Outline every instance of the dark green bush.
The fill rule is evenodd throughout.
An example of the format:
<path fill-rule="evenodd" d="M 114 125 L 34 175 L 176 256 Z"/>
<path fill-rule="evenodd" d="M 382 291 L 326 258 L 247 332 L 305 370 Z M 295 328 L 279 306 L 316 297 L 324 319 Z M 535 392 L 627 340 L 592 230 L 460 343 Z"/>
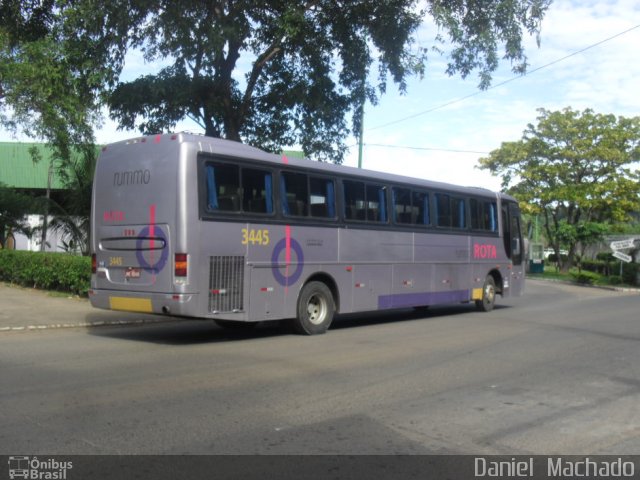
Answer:
<path fill-rule="evenodd" d="M 624 283 L 631 285 L 640 285 L 639 278 L 640 268 L 640 264 L 636 263 L 623 263 L 623 269 L 622 278 Z"/>
<path fill-rule="evenodd" d="M 90 258 L 61 253 L 36 252 L 5 250 L 0 250 L 0 280 L 24 286 L 52 290 L 68 291 L 75 294 L 86 295 L 90 286 L 91 266 Z"/>
<path fill-rule="evenodd" d="M 580 263 L 580 267 L 584 270 L 601 274 L 605 274 L 606 268 L 606 262 L 597 260 L 593 260 L 583 259 Z"/>
<path fill-rule="evenodd" d="M 577 272 L 571 272 L 571 276 L 573 277 L 576 282 L 580 284 L 591 285 L 599 278 L 597 274 L 587 271 L 583 271 L 579 273 Z"/>
<path fill-rule="evenodd" d="M 553 264 L 551 263 L 556 263 L 558 262 L 558 258 L 556 254 L 555 253 L 552 253 L 548 256 L 547 261 L 548 263 Z M 568 257 L 567 255 L 561 253 L 560 258 L 563 262 L 567 261 Z"/>
<path fill-rule="evenodd" d="M 607 280 L 610 285 L 618 285 L 622 283 L 622 277 L 618 275 L 611 275 L 607 277 Z"/>
<path fill-rule="evenodd" d="M 616 261 L 616 260 L 611 252 L 601 252 L 596 254 L 596 259 L 599 260 L 606 262 L 611 262 Z"/>

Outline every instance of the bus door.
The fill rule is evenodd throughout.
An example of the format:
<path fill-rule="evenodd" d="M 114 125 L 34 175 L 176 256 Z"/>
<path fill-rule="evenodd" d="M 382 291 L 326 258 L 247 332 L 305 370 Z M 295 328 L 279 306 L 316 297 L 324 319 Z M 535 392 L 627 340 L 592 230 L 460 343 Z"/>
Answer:
<path fill-rule="evenodd" d="M 504 242 L 506 252 L 511 261 L 511 274 L 503 279 L 505 280 L 503 296 L 511 295 L 516 296 L 522 295 L 524 289 L 525 268 L 524 255 L 524 246 L 522 238 L 521 218 L 520 211 L 516 203 L 509 202 L 502 207 L 503 212 Z"/>

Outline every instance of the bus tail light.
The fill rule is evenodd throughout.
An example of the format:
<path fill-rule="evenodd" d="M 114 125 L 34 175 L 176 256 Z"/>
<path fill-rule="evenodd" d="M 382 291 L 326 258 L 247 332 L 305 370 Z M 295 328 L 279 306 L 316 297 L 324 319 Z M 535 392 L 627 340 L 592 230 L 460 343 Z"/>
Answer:
<path fill-rule="evenodd" d="M 175 253 L 175 277 L 186 277 L 188 272 L 188 267 L 187 260 L 188 254 L 184 253 Z"/>
<path fill-rule="evenodd" d="M 97 270 L 97 256 L 94 252 L 91 257 L 91 272 L 92 274 L 96 274 Z"/>

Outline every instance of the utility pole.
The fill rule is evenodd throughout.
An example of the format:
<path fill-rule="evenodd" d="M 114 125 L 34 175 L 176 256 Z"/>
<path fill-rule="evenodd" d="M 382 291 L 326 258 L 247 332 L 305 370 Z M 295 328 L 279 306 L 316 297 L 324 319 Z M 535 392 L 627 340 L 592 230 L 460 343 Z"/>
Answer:
<path fill-rule="evenodd" d="M 358 168 L 362 168 L 363 141 L 363 134 L 364 112 L 365 98 L 363 94 L 362 103 L 360 109 L 360 116 L 359 137 L 359 141 L 358 162 Z"/>
<path fill-rule="evenodd" d="M 43 252 L 45 251 L 46 239 L 48 227 L 49 202 L 50 198 L 50 194 L 53 172 L 52 165 L 52 161 L 50 158 L 47 181 L 46 198 L 45 208 L 43 221 L 42 225 L 41 242 L 40 251 Z"/>

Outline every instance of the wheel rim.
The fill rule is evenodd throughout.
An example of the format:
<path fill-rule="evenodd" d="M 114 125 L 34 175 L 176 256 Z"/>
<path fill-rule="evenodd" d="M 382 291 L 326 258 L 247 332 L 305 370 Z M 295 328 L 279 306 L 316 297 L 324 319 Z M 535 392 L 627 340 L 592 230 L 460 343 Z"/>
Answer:
<path fill-rule="evenodd" d="M 494 302 L 495 296 L 495 290 L 493 286 L 494 285 L 488 284 L 485 286 L 484 295 L 486 304 L 491 304 Z"/>
<path fill-rule="evenodd" d="M 307 317 L 310 322 L 315 325 L 319 325 L 325 320 L 327 313 L 327 300 L 323 296 L 319 295 L 312 295 L 309 299 L 307 303 Z"/>

